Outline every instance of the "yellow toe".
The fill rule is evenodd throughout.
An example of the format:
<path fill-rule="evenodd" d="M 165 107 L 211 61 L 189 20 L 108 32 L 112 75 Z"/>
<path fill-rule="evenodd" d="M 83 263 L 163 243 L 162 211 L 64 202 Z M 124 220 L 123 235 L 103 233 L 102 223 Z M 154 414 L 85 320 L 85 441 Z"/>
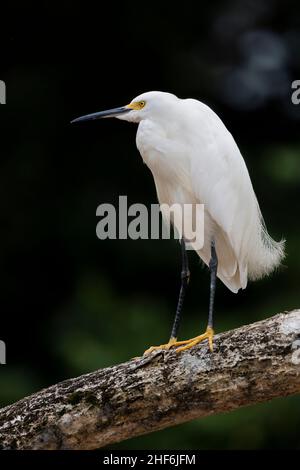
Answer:
<path fill-rule="evenodd" d="M 214 331 L 212 328 L 208 327 L 205 333 L 189 340 L 177 342 L 176 345 L 182 346 L 175 350 L 178 353 L 189 349 L 206 339 L 208 339 L 209 347 L 211 352 L 213 352 L 213 341 Z"/>
<path fill-rule="evenodd" d="M 145 351 L 143 355 L 147 355 L 153 352 L 153 351 L 162 350 L 168 350 L 172 347 L 179 345 L 177 341 L 177 338 L 171 337 L 168 343 L 157 346 L 152 346 Z"/>

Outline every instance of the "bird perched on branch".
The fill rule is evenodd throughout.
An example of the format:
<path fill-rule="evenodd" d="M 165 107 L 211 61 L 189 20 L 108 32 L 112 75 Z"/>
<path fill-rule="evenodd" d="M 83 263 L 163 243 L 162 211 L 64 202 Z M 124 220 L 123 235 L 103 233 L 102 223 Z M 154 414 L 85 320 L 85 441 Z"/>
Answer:
<path fill-rule="evenodd" d="M 173 94 L 153 91 L 142 94 L 131 101 L 128 105 L 83 116 L 72 121 L 77 122 L 112 117 L 138 123 L 136 143 L 143 159 L 150 169 L 153 175 L 160 204 L 194 204 L 204 204 L 204 242 L 202 248 L 196 250 L 199 256 L 210 269 L 210 288 L 208 322 L 205 333 L 185 341 L 176 341 L 186 290 L 190 276 L 186 246 L 185 234 L 181 227 L 175 227 L 182 235 L 181 242 L 182 260 L 181 287 L 174 321 L 169 342 L 165 344 L 150 347 L 144 354 L 150 353 L 154 350 L 175 347 L 177 352 L 185 350 L 208 338 L 209 348 L 213 351 L 213 319 L 214 301 L 217 277 L 234 293 L 246 288 L 248 279 L 255 280 L 271 273 L 280 263 L 284 255 L 284 239 L 277 243 L 268 235 L 244 160 L 234 139 L 221 120 L 208 106 L 194 99 L 180 99 Z"/>

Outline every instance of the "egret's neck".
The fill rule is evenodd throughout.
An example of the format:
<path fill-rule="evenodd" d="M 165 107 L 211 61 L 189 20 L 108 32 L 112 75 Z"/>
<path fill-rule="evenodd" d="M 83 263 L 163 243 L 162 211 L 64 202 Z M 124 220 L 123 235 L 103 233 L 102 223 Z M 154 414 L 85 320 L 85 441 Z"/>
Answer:
<path fill-rule="evenodd" d="M 136 137 L 136 141 L 137 147 L 143 157 L 145 153 L 154 150 L 159 150 L 159 146 L 162 140 L 166 138 L 166 134 L 163 127 L 161 126 L 159 122 L 148 119 L 143 119 L 139 124 Z"/>

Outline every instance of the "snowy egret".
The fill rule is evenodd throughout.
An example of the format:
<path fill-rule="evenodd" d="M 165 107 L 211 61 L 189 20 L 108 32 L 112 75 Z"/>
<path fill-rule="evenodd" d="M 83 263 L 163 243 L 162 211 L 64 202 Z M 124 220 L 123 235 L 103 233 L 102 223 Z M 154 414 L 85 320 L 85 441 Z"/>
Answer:
<path fill-rule="evenodd" d="M 162 92 L 147 92 L 137 97 L 125 106 L 80 117 L 71 122 L 78 122 L 110 117 L 114 117 L 139 124 L 136 139 L 137 147 L 143 159 L 153 174 L 159 202 L 170 206 L 174 204 L 204 204 L 204 246 L 196 252 L 210 270 L 210 289 L 208 323 L 205 333 L 186 341 L 177 341 L 177 336 L 184 298 L 190 275 L 184 233 L 181 240 L 182 261 L 181 284 L 175 317 L 169 342 L 165 344 L 150 347 L 144 354 L 150 353 L 154 350 L 175 347 L 177 352 L 184 351 L 207 338 L 211 352 L 213 348 L 213 315 L 216 280 L 216 276 L 234 293 L 246 288 L 248 279 L 255 280 L 267 275 L 279 265 L 284 255 L 284 239 L 277 243 L 268 235 L 245 162 L 234 139 L 221 120 L 210 107 L 194 99 L 180 99 L 173 94 Z"/>

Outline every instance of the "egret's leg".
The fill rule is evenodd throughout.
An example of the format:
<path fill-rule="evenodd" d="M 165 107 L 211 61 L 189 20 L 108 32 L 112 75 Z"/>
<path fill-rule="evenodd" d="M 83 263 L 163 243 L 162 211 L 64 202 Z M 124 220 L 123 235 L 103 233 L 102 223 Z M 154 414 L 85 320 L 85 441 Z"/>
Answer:
<path fill-rule="evenodd" d="M 209 265 L 210 273 L 210 289 L 209 308 L 208 321 L 207 328 L 205 333 L 189 340 L 185 341 L 177 342 L 176 345 L 185 345 L 175 350 L 178 352 L 180 352 L 190 348 L 202 341 L 208 339 L 210 350 L 213 351 L 213 337 L 214 333 L 213 326 L 213 315 L 216 284 L 218 260 L 215 247 L 215 243 L 216 242 L 212 241 L 211 246 L 211 257 Z"/>
<path fill-rule="evenodd" d="M 207 328 L 209 328 L 213 331 L 213 319 L 214 303 L 216 287 L 217 274 L 218 260 L 215 247 L 215 243 L 216 242 L 212 241 L 211 248 L 211 257 L 209 265 L 210 273 L 210 293 L 209 308 L 208 323 Z"/>
<path fill-rule="evenodd" d="M 182 314 L 183 304 L 186 292 L 190 277 L 190 273 L 188 265 L 188 258 L 184 239 L 182 237 L 181 242 L 182 265 L 181 276 L 181 284 L 178 301 L 175 316 L 171 333 L 170 340 L 174 339 L 177 340 L 177 335 L 179 327 Z"/>
<path fill-rule="evenodd" d="M 170 348 L 178 345 L 177 340 L 177 335 L 179 327 L 182 314 L 183 304 L 188 284 L 189 283 L 190 273 L 188 265 L 188 258 L 184 239 L 182 237 L 181 242 L 182 270 L 181 271 L 181 285 L 175 316 L 172 329 L 170 338 L 168 343 L 158 346 L 153 346 L 146 350 L 143 354 L 148 354 L 155 350 L 164 349 L 168 350 Z"/>

